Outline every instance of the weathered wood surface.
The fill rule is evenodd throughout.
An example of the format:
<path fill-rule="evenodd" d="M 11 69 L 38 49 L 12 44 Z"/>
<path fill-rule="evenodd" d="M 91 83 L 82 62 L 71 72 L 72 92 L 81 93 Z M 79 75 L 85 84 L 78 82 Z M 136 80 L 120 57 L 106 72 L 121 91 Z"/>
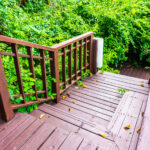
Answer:
<path fill-rule="evenodd" d="M 143 117 L 142 115 L 145 110 L 146 105 L 150 88 L 149 87 L 147 80 L 113 74 L 105 72 L 104 74 L 97 74 L 91 77 L 86 78 L 83 82 L 88 88 L 79 87 L 77 90 L 76 85 L 67 90 L 63 95 L 70 94 L 67 98 L 59 100 L 61 101 L 54 105 L 44 104 L 40 105 L 38 110 L 33 111 L 30 115 L 17 113 L 14 119 L 7 123 L 0 120 L 0 149 L 11 150 L 15 150 L 22 149 L 26 150 L 30 149 L 34 150 L 38 149 L 43 150 L 57 149 L 66 150 L 70 149 L 73 150 L 128 150 L 135 150 L 136 148 L 140 133 L 142 132 L 141 136 L 145 142 L 139 141 L 139 149 L 141 150 L 141 146 L 145 146 L 143 150 L 146 149 L 146 145 L 149 141 L 146 135 L 144 137 L 144 129 L 137 134 L 137 128 L 141 128 Z M 117 90 L 119 88 L 126 88 L 130 87 L 130 91 L 125 93 L 124 95 L 119 94 Z M 125 131 L 124 127 L 130 123 L 131 128 Z M 98 133 L 105 133 L 106 138 L 99 136 Z M 40 114 L 46 114 L 43 118 L 39 120 Z M 143 80 L 144 87 L 139 86 Z M 143 118 L 147 118 L 148 111 Z M 149 128 L 145 127 L 147 134 Z M 144 124 L 150 123 L 145 121 Z M 148 105 L 146 110 L 149 110 Z"/>

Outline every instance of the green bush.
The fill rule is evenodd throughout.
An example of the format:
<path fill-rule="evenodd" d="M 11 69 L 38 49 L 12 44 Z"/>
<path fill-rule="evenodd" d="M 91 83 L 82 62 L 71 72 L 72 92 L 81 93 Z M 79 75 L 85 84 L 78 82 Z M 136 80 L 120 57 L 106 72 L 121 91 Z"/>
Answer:
<path fill-rule="evenodd" d="M 142 65 L 149 69 L 150 63 L 150 26 L 149 22 L 150 18 L 150 1 L 148 0 L 95 0 L 47 0 L 28 0 L 21 4 L 16 0 L 0 0 L 0 34 L 3 35 L 19 39 L 36 43 L 43 45 L 50 46 L 62 41 L 66 40 L 72 37 L 89 31 L 93 31 L 96 37 L 104 37 L 104 64 L 102 70 L 114 71 L 114 67 L 122 66 L 126 62 L 136 65 Z M 8 57 L 3 57 L 3 61 L 8 84 L 11 94 L 19 94 L 16 75 L 13 65 L 6 65 L 9 64 L 13 64 L 12 58 Z M 26 92 L 34 93 L 32 86 L 34 82 L 28 69 L 28 63 L 26 59 L 20 60 L 22 66 L 21 69 L 23 75 L 23 81 Z M 39 62 L 35 62 L 36 64 L 35 70 L 36 74 L 36 81 L 38 86 L 37 88 L 42 90 L 42 80 L 40 79 L 41 73 Z M 0 43 L 0 51 L 10 51 L 9 46 Z M 12 103 L 19 103 L 23 98 L 13 99 L 12 97 Z M 22 53 L 26 53 L 23 47 L 19 49 Z M 51 83 L 51 75 L 47 78 L 50 85 Z M 33 53 L 36 55 L 38 54 L 36 49 L 33 49 Z M 29 109 L 24 109 L 27 111 L 31 111 L 35 106 Z M 48 93 L 53 97 L 50 88 Z M 31 97 L 26 98 L 31 100 Z M 28 78 L 28 84 L 26 81 Z M 32 97 L 33 100 L 36 99 Z"/>

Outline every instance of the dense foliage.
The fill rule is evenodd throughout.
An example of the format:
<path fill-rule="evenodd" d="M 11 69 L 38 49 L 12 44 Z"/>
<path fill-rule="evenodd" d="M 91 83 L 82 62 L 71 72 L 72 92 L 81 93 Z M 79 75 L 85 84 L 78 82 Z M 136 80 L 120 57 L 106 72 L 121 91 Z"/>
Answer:
<path fill-rule="evenodd" d="M 10 0 L 0 0 L 0 34 L 11 37 L 44 45 L 50 46 L 75 36 L 89 31 L 93 31 L 96 37 L 104 37 L 104 64 L 103 69 L 112 71 L 112 68 L 120 66 L 125 62 L 129 62 L 135 65 L 143 65 L 148 68 L 150 65 L 150 17 L 150 0 L 133 0 L 135 1 L 127 0 L 66 0 L 28 0 L 24 1 Z M 6 72 L 6 74 L 11 95 L 19 93 L 16 82 L 17 79 L 13 65 L 6 65 L 11 62 L 10 57 L 3 57 L 4 65 Z M 22 59 L 21 61 L 23 76 L 25 92 L 35 93 L 32 88 L 34 81 L 31 77 L 30 71 L 25 68 L 28 68 L 28 59 Z M 40 66 L 38 62 L 34 62 L 36 63 L 35 71 L 37 75 L 38 89 L 42 89 L 42 81 L 38 78 L 41 74 Z M 20 103 L 22 100 L 22 98 L 14 99 L 12 96 L 12 103 Z M 0 44 L 0 50 L 9 50 L 6 45 Z M 54 80 L 49 75 L 48 82 Z M 34 97 L 27 97 L 26 100 L 33 99 L 34 101 Z M 24 49 L 20 47 L 20 51 L 24 51 Z M 52 95 L 50 88 L 49 90 L 50 95 Z M 35 107 L 37 106 L 33 106 L 30 111 Z M 33 53 L 37 53 L 35 49 Z M 49 69 L 47 66 L 47 70 Z M 28 82 L 24 82 L 28 80 Z"/>

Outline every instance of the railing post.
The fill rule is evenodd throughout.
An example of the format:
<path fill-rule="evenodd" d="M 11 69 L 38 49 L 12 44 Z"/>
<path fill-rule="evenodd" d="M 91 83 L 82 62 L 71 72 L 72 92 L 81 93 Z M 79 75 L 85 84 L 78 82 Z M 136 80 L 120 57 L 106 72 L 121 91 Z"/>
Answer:
<path fill-rule="evenodd" d="M 14 117 L 14 113 L 10 103 L 10 96 L 8 90 L 7 82 L 5 76 L 5 74 L 2 62 L 1 55 L 0 56 L 0 116 L 1 116 L 3 120 L 8 121 Z"/>
<path fill-rule="evenodd" d="M 50 57 L 54 58 L 52 59 L 54 60 L 50 62 L 51 72 L 51 76 L 56 79 L 56 83 L 52 82 L 52 91 L 54 94 L 55 92 L 57 96 L 56 97 L 56 102 L 59 102 L 60 100 L 60 94 L 59 79 L 59 69 L 58 54 L 58 50 L 57 48 L 54 52 L 50 52 Z"/>
<path fill-rule="evenodd" d="M 93 39 L 92 47 L 92 51 L 91 56 L 92 54 L 91 67 L 91 72 L 94 74 L 96 74 L 98 70 L 97 65 L 97 53 L 98 47 L 98 43 L 96 39 Z"/>

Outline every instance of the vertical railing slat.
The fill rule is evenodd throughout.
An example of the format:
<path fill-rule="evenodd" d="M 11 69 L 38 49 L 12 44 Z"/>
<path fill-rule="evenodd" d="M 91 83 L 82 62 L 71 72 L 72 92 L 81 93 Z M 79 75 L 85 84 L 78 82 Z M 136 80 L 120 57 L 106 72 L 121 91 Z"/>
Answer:
<path fill-rule="evenodd" d="M 80 40 L 79 43 L 80 44 L 79 51 L 79 66 L 80 72 L 80 76 L 82 76 L 82 40 Z"/>
<path fill-rule="evenodd" d="M 25 103 L 26 103 L 25 98 L 25 96 L 24 91 L 22 78 L 21 73 L 20 65 L 18 53 L 17 46 L 16 44 L 11 44 L 13 53 L 15 54 L 14 59 L 14 60 L 16 71 L 17 78 L 19 86 L 20 94 L 21 92 L 24 102 Z"/>
<path fill-rule="evenodd" d="M 75 80 L 77 80 L 77 43 L 75 41 L 74 46 L 75 47 L 74 54 L 74 70 L 75 76 Z"/>
<path fill-rule="evenodd" d="M 32 78 L 35 79 L 35 75 L 34 66 L 33 58 L 32 49 L 31 47 L 27 47 L 26 46 L 28 55 L 30 55 L 29 61 L 29 65 L 30 71 L 32 74 Z M 34 88 L 35 91 L 36 101 L 38 98 L 36 85 L 36 80 L 34 83 L 33 89 Z"/>
<path fill-rule="evenodd" d="M 85 66 L 84 73 L 86 71 L 87 67 L 86 63 L 87 61 L 87 38 L 85 38 L 84 41 L 85 42 L 84 47 L 84 52 L 83 59 L 84 57 L 83 63 L 84 68 Z"/>
<path fill-rule="evenodd" d="M 68 57 L 68 61 L 69 75 L 69 79 L 70 77 L 69 84 L 73 83 L 72 82 L 72 54 L 71 45 L 68 46 L 68 47 L 70 51 L 69 50 Z"/>
<path fill-rule="evenodd" d="M 66 88 L 66 57 L 65 48 L 62 48 L 63 55 L 62 58 L 62 79 L 64 83 L 64 88 Z"/>
<path fill-rule="evenodd" d="M 0 56 L 0 116 L 1 116 L 3 120 L 8 121 L 14 117 L 14 113 L 12 108 L 11 105 L 10 101 L 10 97 L 9 93 L 6 79 L 4 70 L 2 62 L 1 55 Z"/>
<path fill-rule="evenodd" d="M 56 102 L 59 102 L 60 100 L 60 94 L 59 79 L 59 69 L 58 54 L 58 50 L 57 49 L 53 52 L 49 52 L 49 57 L 50 57 L 54 60 L 50 61 L 51 74 L 51 78 L 52 77 L 56 79 L 56 83 L 52 81 L 52 93 L 56 93 Z"/>
<path fill-rule="evenodd" d="M 46 68 L 45 59 L 45 55 L 44 50 L 41 50 L 40 48 L 40 56 L 42 57 L 41 61 L 41 65 L 42 77 L 43 85 L 43 89 L 45 92 L 45 94 L 44 94 L 47 99 L 48 97 L 48 93 L 47 86 L 46 73 Z"/>

